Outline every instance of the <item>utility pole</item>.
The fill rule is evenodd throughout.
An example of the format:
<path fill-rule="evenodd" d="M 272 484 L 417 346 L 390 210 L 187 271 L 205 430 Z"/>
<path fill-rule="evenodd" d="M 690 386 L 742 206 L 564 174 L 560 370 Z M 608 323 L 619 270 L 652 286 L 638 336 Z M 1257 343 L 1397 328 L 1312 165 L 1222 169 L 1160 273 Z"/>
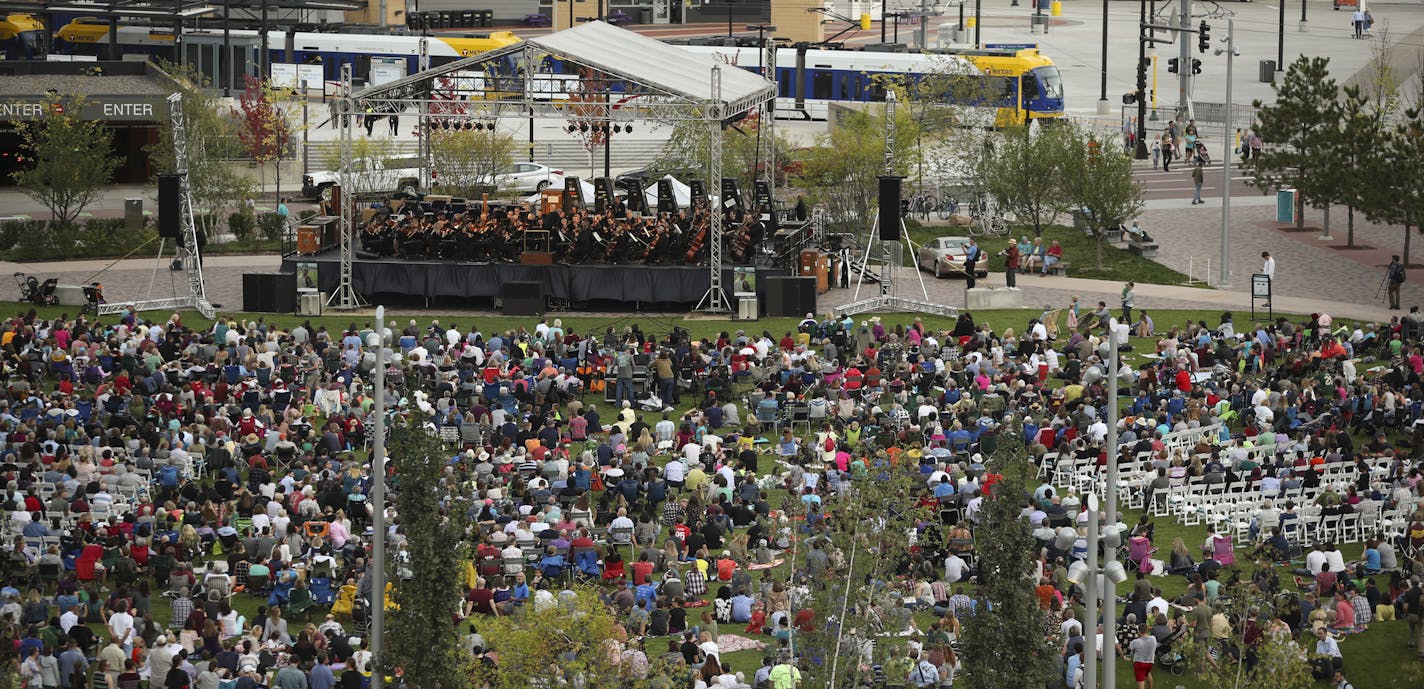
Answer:
<path fill-rule="evenodd" d="M 1107 115 L 1110 111 L 1110 107 L 1107 94 L 1108 86 L 1108 33 L 1109 11 L 1109 0 L 1102 0 L 1101 58 L 1100 89 L 1100 98 L 1097 109 L 1098 115 Z"/>
<path fill-rule="evenodd" d="M 370 576 L 372 580 L 370 610 L 370 648 L 372 657 L 371 689 L 381 689 L 384 678 L 383 662 L 386 576 L 385 565 L 386 530 L 385 515 L 385 435 L 385 369 L 387 364 L 384 307 L 379 305 L 376 310 L 376 328 L 366 345 L 371 346 L 370 339 L 375 339 L 377 361 L 374 376 L 373 434 L 371 455 L 372 551 Z"/>
<path fill-rule="evenodd" d="M 1147 102 L 1148 97 L 1147 88 L 1147 64 L 1146 47 L 1148 39 L 1144 32 L 1148 24 L 1147 5 L 1146 0 L 1139 0 L 1140 6 L 1139 45 L 1137 71 L 1137 103 L 1136 144 L 1133 156 L 1138 160 L 1146 160 L 1149 156 L 1146 140 Z"/>
<path fill-rule="evenodd" d="M 921 50 L 927 50 L 927 25 L 930 14 L 930 0 L 921 0 L 920 4 L 919 23 L 917 34 L 917 39 L 918 45 Z"/>
<path fill-rule="evenodd" d="M 1179 97 L 1177 107 L 1178 113 L 1189 118 L 1191 113 L 1191 43 L 1185 39 L 1186 33 L 1191 27 L 1191 0 L 1180 0 L 1179 28 L 1183 31 L 1178 32 L 1177 38 L 1179 51 Z"/>
<path fill-rule="evenodd" d="M 1220 234 L 1221 246 L 1219 287 L 1225 288 L 1230 286 L 1231 274 L 1229 258 L 1230 210 L 1231 193 L 1230 186 L 1233 153 L 1229 143 L 1223 143 L 1223 177 L 1222 216 Z M 1225 119 L 1224 136 L 1227 142 L 1231 140 L 1233 130 L 1232 115 L 1232 91 L 1233 77 L 1232 72 L 1233 60 L 1236 50 L 1234 46 L 1234 20 L 1228 18 L 1226 44 L 1227 67 L 1225 101 Z"/>

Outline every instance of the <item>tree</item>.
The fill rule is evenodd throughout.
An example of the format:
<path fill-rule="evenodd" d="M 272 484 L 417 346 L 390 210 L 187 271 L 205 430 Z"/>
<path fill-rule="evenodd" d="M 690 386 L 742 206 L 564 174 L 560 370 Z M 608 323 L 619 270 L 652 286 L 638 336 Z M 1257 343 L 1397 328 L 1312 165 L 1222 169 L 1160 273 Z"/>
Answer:
<path fill-rule="evenodd" d="M 256 77 L 249 75 L 245 77 L 245 87 L 239 98 L 239 107 L 233 112 L 238 121 L 237 137 L 243 149 L 260 167 L 272 162 L 279 198 L 281 181 L 280 170 L 281 159 L 291 146 L 294 129 L 289 110 L 289 94 L 272 88 Z"/>
<path fill-rule="evenodd" d="M 1307 659 L 1306 650 L 1292 638 L 1289 628 L 1284 625 L 1275 606 L 1276 600 L 1248 582 L 1229 582 L 1211 605 L 1213 612 L 1225 616 L 1229 622 L 1229 631 L 1225 642 L 1240 652 L 1243 662 L 1230 662 L 1220 659 L 1213 661 L 1216 665 L 1211 671 L 1200 673 L 1198 677 L 1201 684 L 1210 689 L 1307 689 L 1315 684 Z M 1190 636 L 1182 642 L 1181 652 L 1198 663 L 1201 655 L 1210 652 Z M 1258 568 L 1269 572 L 1270 562 L 1260 562 Z M 1252 627 L 1262 631 L 1258 635 Z"/>
<path fill-rule="evenodd" d="M 180 86 L 185 132 L 188 182 L 196 222 L 209 237 L 215 236 L 216 228 L 212 224 L 230 204 L 238 204 L 254 195 L 254 182 L 226 161 L 241 157 L 243 151 L 237 136 L 237 127 L 230 110 L 209 88 L 210 84 L 194 67 L 165 64 L 161 67 L 175 78 Z M 171 120 L 163 118 L 159 141 L 146 148 L 157 174 L 177 172 Z"/>
<path fill-rule="evenodd" d="M 352 139 L 351 150 L 351 159 L 354 165 L 361 165 L 368 161 L 386 161 L 396 158 L 397 151 L 395 142 L 388 138 L 361 137 Z M 353 194 L 355 198 L 365 198 L 385 191 L 382 178 L 376 175 L 352 174 L 342 176 L 342 183 L 345 193 Z M 330 148 L 322 160 L 326 170 L 342 172 L 342 157 L 339 148 Z"/>
<path fill-rule="evenodd" d="M 1376 176 L 1380 171 L 1380 144 L 1386 137 L 1387 131 L 1382 112 L 1370 105 L 1358 86 L 1344 88 L 1345 99 L 1339 110 L 1339 127 L 1332 138 L 1334 145 L 1329 156 L 1329 168 L 1335 171 L 1334 199 L 1347 206 L 1347 245 L 1353 247 L 1355 243 L 1354 228 L 1355 209 L 1365 209 L 1367 218 L 1387 216 L 1395 211 L 1376 192 L 1380 178 Z"/>
<path fill-rule="evenodd" d="M 1081 155 L 1081 147 L 1075 148 L 1076 134 L 1064 127 L 1017 127 L 1005 131 L 1000 136 L 987 139 L 980 160 L 980 173 L 987 191 L 995 198 L 998 204 L 1015 215 L 1019 222 L 1033 225 L 1035 236 L 1041 236 L 1043 225 L 1050 223 L 1069 206 L 1063 187 Z"/>
<path fill-rule="evenodd" d="M 447 192 L 462 196 L 477 196 L 479 189 L 489 187 L 497 174 L 502 172 L 512 164 L 517 146 L 513 137 L 492 127 L 487 129 L 433 129 L 430 133 L 430 149 L 432 153 L 432 168 L 439 171 L 439 182 Z"/>
<path fill-rule="evenodd" d="M 102 121 L 81 119 L 84 102 L 78 98 L 62 101 L 55 97 L 48 100 L 37 120 L 17 122 L 17 130 L 29 165 L 13 173 L 12 177 L 27 195 L 50 210 L 52 225 L 72 226 L 86 207 L 100 199 L 103 186 L 109 183 L 120 162 L 111 152 L 111 135 Z"/>
<path fill-rule="evenodd" d="M 883 110 L 875 113 L 863 111 L 852 112 L 833 122 L 828 133 L 821 136 L 816 145 L 800 152 L 799 167 L 793 182 L 806 188 L 811 201 L 827 207 L 830 223 L 838 229 L 857 232 L 864 230 L 874 213 L 878 185 L 877 177 L 884 174 L 886 117 Z M 911 150 L 918 135 L 918 125 L 909 108 L 896 108 L 894 145 L 897 152 Z M 894 174 L 905 175 L 912 169 L 909 157 L 896 154 L 893 167 Z"/>
<path fill-rule="evenodd" d="M 1269 144 L 1251 169 L 1257 186 L 1263 189 L 1295 188 L 1296 192 L 1296 224 L 1298 229 L 1304 229 L 1303 212 L 1306 198 L 1318 205 L 1321 199 L 1331 199 L 1335 194 L 1330 166 L 1319 164 L 1332 145 L 1332 133 L 1337 129 L 1339 89 L 1328 68 L 1329 58 L 1302 56 L 1287 69 L 1283 79 L 1275 85 L 1276 101 L 1268 105 L 1255 101 L 1258 133 Z"/>
<path fill-rule="evenodd" d="M 1133 159 L 1117 146 L 1102 146 L 1096 139 L 1070 124 L 1063 123 L 1064 132 L 1070 136 L 1071 147 L 1079 153 L 1064 157 L 1063 179 L 1064 195 L 1074 209 L 1080 209 L 1084 223 L 1095 241 L 1096 269 L 1102 270 L 1102 242 L 1107 230 L 1123 225 L 1140 213 L 1143 207 L 1141 185 L 1133 174 Z"/>
<path fill-rule="evenodd" d="M 468 501 L 453 481 L 446 481 L 446 454 L 438 437 L 423 427 L 424 418 L 418 414 L 397 421 L 389 433 L 389 458 L 399 477 L 399 490 L 395 491 L 394 503 L 399 515 L 399 533 L 405 538 L 409 559 L 399 565 L 411 574 L 395 582 L 393 598 L 381 668 L 388 673 L 400 672 L 412 689 L 459 689 L 468 685 L 467 656 L 461 645 L 452 611 L 461 597 L 459 578 L 468 555 L 462 546 Z M 388 572 L 394 573 L 398 568 L 388 559 Z"/>
<path fill-rule="evenodd" d="M 766 130 L 758 113 L 752 113 L 740 122 L 723 130 L 721 167 L 723 177 L 737 179 L 741 189 L 749 190 L 757 176 L 765 177 L 765 171 L 758 154 L 758 145 L 765 151 L 769 145 L 775 147 L 777 183 L 782 185 L 794 168 L 790 142 L 778 132 L 774 137 Z M 673 123 L 671 133 L 660 154 L 650 167 L 656 178 L 666 174 L 697 177 L 700 170 L 704 178 L 709 160 L 709 138 L 706 123 L 687 120 Z M 714 191 L 719 188 L 720 181 L 709 181 Z"/>
<path fill-rule="evenodd" d="M 980 524 L 974 531 L 979 571 L 979 602 L 977 610 L 965 623 L 962 655 L 968 689 L 1039 689 L 1047 684 L 1053 655 L 1043 635 L 1044 614 L 1033 595 L 1033 582 L 1035 543 L 1028 522 L 1019 516 L 1026 491 L 1023 476 L 1031 471 L 1019 454 L 1000 452 L 998 457 L 1003 478 L 985 499 Z M 1022 437 L 1021 432 L 1010 427 L 1002 436 L 1007 444 Z"/>
<path fill-rule="evenodd" d="M 495 668 L 486 679 L 492 689 L 522 689 L 529 686 L 531 677 L 551 678 L 561 675 L 569 686 L 606 687 L 637 687 L 643 685 L 641 679 L 626 675 L 627 665 L 613 659 L 620 651 L 614 628 L 619 623 L 615 615 L 599 598 L 595 590 L 579 587 L 560 594 L 556 605 L 543 610 L 536 610 L 531 602 L 515 615 L 484 619 L 480 623 L 481 634 L 497 653 Z M 661 649 L 650 649 L 644 651 L 654 657 Z"/>

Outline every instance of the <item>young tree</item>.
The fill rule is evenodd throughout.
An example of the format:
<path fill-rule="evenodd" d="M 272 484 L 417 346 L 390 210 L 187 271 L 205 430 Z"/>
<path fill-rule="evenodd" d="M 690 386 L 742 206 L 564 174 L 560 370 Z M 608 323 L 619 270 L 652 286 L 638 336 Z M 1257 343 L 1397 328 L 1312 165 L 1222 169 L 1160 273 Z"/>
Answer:
<path fill-rule="evenodd" d="M 1123 225 L 1135 217 L 1143 208 L 1141 185 L 1133 175 L 1133 159 L 1117 146 L 1103 146 L 1093 137 L 1070 125 L 1064 124 L 1065 131 L 1072 139 L 1072 148 L 1080 152 L 1076 155 L 1065 156 L 1063 172 L 1064 197 L 1073 208 L 1081 209 L 1085 224 L 1095 241 L 1096 269 L 1102 270 L 1102 241 L 1108 229 Z"/>
<path fill-rule="evenodd" d="M 723 130 L 721 167 L 723 177 L 738 179 L 740 189 L 750 190 L 754 181 L 758 176 L 766 177 L 758 154 L 758 145 L 764 151 L 770 146 L 775 146 L 776 173 L 778 186 L 784 183 L 791 171 L 792 145 L 779 131 L 774 136 L 764 127 L 759 114 L 753 112 L 740 122 Z M 666 174 L 698 176 L 693 170 L 706 170 L 709 157 L 709 140 L 706 123 L 691 121 L 680 121 L 673 124 L 671 133 L 660 154 L 650 167 L 659 176 Z M 708 181 L 715 190 L 721 183 Z"/>
<path fill-rule="evenodd" d="M 353 165 L 358 167 L 366 164 L 370 161 L 387 161 L 397 157 L 396 145 L 392 139 L 386 138 L 360 137 L 352 139 L 351 158 Z M 343 183 L 346 193 L 354 194 L 356 198 L 364 198 L 384 191 L 382 178 L 377 175 L 353 174 L 348 176 Z M 342 171 L 342 158 L 339 149 L 333 148 L 328 150 L 322 161 L 326 170 Z M 353 171 L 360 173 L 359 169 Z"/>
<path fill-rule="evenodd" d="M 1071 170 L 1081 156 L 1081 148 L 1074 149 L 1076 134 L 1064 127 L 1048 127 L 1035 130 L 1029 127 L 1016 127 L 986 141 L 984 153 L 979 157 L 981 177 L 987 190 L 1003 208 L 1013 213 L 1019 221 L 1033 226 L 1035 236 L 1041 236 L 1043 225 L 1050 223 L 1069 206 L 1064 187 Z"/>
<path fill-rule="evenodd" d="M 610 661 L 619 652 L 614 628 L 619 623 L 616 616 L 599 598 L 595 590 L 580 587 L 569 591 L 574 595 L 559 592 L 558 604 L 543 610 L 535 610 L 531 602 L 516 614 L 483 620 L 480 624 L 481 633 L 498 657 L 488 679 L 491 689 L 521 689 L 530 686 L 530 677 L 550 679 L 560 675 L 569 686 L 613 687 L 642 687 L 642 679 L 627 675 L 625 664 Z M 661 648 L 649 648 L 645 652 L 655 656 Z"/>
<path fill-rule="evenodd" d="M 244 151 L 260 166 L 273 164 L 278 196 L 280 197 L 281 171 L 281 160 L 291 146 L 294 129 L 289 110 L 289 99 L 288 95 L 271 87 L 255 77 L 248 75 L 245 79 L 245 87 L 239 98 L 239 108 L 233 112 L 238 122 L 237 137 Z"/>
<path fill-rule="evenodd" d="M 236 123 L 229 110 L 209 87 L 209 83 L 194 67 L 163 64 L 162 68 L 180 83 L 185 132 L 188 180 L 196 222 L 210 238 L 217 234 L 213 223 L 230 204 L 238 204 L 254 195 L 256 187 L 250 178 L 240 173 L 226 161 L 241 157 L 243 151 L 238 139 Z M 176 173 L 171 121 L 165 117 L 162 122 L 159 141 L 147 148 L 157 173 Z"/>
<path fill-rule="evenodd" d="M 832 123 L 828 133 L 822 136 L 814 147 L 800 151 L 799 168 L 793 182 L 806 188 L 811 201 L 826 206 L 832 225 L 841 230 L 856 232 L 864 231 L 875 211 L 878 183 L 876 178 L 884 173 L 885 155 L 885 114 L 882 110 L 877 112 L 860 111 L 851 113 Z M 911 150 L 918 135 L 918 125 L 909 109 L 901 107 L 896 109 L 895 126 L 895 147 L 897 152 Z M 906 175 L 912 170 L 908 156 L 896 155 L 894 168 L 895 174 Z"/>
<path fill-rule="evenodd" d="M 101 197 L 102 187 L 110 182 L 120 162 L 111 152 L 111 135 L 102 121 L 86 121 L 80 118 L 83 107 L 82 99 L 73 99 L 63 102 L 56 97 L 45 104 L 41 116 L 35 120 L 18 122 L 16 126 L 29 165 L 13 173 L 12 177 L 25 194 L 50 210 L 52 225 L 72 227 L 82 211 Z"/>
<path fill-rule="evenodd" d="M 1043 634 L 1044 614 L 1034 597 L 1031 579 L 1034 569 L 1035 542 L 1027 521 L 1019 516 L 1026 491 L 1023 477 L 1031 471 L 1023 460 L 1001 451 L 998 469 L 1004 476 L 985 499 L 980 524 L 974 531 L 979 573 L 979 604 L 976 613 L 965 622 L 962 655 L 968 689 L 1039 689 L 1045 686 L 1050 673 L 1052 653 Z M 1022 436 L 1011 428 L 1002 436 L 1007 442 Z"/>
<path fill-rule="evenodd" d="M 439 181 L 442 187 L 450 193 L 465 196 L 477 196 L 480 188 L 490 186 L 496 175 L 510 166 L 513 162 L 517 146 L 512 135 L 490 128 L 486 129 L 437 129 L 430 132 L 430 149 L 432 153 L 432 168 L 439 171 Z"/>
<path fill-rule="evenodd" d="M 1334 145 L 1328 154 L 1329 168 L 1336 172 L 1333 198 L 1347 207 L 1347 245 L 1353 247 L 1355 243 L 1355 210 L 1364 209 L 1367 218 L 1388 216 L 1398 211 L 1375 190 L 1379 187 L 1382 157 L 1380 149 L 1382 142 L 1388 144 L 1384 113 L 1370 104 L 1357 85 L 1344 88 L 1345 99 L 1339 110 L 1339 127 L 1332 137 Z"/>
<path fill-rule="evenodd" d="M 393 608 L 389 615 L 385 652 L 380 660 L 383 672 L 400 672 L 411 689 L 459 689 L 468 685 L 467 655 L 461 645 L 453 614 L 460 597 L 459 579 L 467 554 L 462 546 L 468 503 L 456 482 L 445 473 L 446 455 L 439 438 L 422 426 L 425 419 L 418 414 L 397 421 L 389 433 L 389 458 L 399 478 L 399 489 L 394 492 L 394 503 L 399 515 L 399 533 L 405 538 L 409 559 L 399 567 L 409 568 L 411 576 L 394 581 Z M 396 564 L 388 560 L 388 576 L 397 573 Z"/>
<path fill-rule="evenodd" d="M 1274 190 L 1296 188 L 1296 222 L 1298 230 L 1304 228 L 1303 212 L 1306 199 L 1329 199 L 1335 195 L 1333 175 L 1329 165 L 1321 165 L 1320 161 L 1332 145 L 1332 133 L 1338 130 L 1339 114 L 1338 106 L 1339 88 L 1329 73 L 1329 58 L 1302 56 L 1288 68 L 1282 80 L 1275 85 L 1276 101 L 1270 104 L 1255 101 L 1258 133 L 1269 144 L 1251 169 L 1257 187 Z"/>

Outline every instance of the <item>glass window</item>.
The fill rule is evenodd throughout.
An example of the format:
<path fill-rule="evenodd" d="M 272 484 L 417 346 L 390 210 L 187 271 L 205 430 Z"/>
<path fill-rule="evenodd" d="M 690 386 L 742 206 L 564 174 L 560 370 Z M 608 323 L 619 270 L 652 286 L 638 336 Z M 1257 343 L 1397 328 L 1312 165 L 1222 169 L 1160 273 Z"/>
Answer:
<path fill-rule="evenodd" d="M 794 70 L 788 69 L 778 69 L 778 82 L 779 96 L 782 98 L 794 98 Z"/>
<path fill-rule="evenodd" d="M 1063 96 L 1063 91 L 1061 79 L 1059 72 L 1056 67 L 1040 67 L 1031 73 L 1041 81 L 1043 96 L 1050 99 L 1061 99 Z"/>
<path fill-rule="evenodd" d="M 811 97 L 815 99 L 821 99 L 828 100 L 832 98 L 833 73 L 829 71 L 816 70 L 812 72 Z"/>
<path fill-rule="evenodd" d="M 855 77 L 849 74 L 839 73 L 836 77 L 838 89 L 838 94 L 837 99 L 841 101 L 847 101 L 852 100 L 852 87 L 854 84 Z"/>

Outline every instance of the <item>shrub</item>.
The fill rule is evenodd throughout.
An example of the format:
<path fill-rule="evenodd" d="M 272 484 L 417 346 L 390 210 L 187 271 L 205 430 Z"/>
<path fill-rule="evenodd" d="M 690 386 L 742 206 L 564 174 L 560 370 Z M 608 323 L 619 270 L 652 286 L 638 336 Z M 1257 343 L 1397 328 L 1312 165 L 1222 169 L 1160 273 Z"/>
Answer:
<path fill-rule="evenodd" d="M 245 212 L 240 211 L 231 214 L 228 219 L 228 228 L 230 233 L 236 238 L 240 240 L 246 240 L 252 238 L 255 231 L 254 220 L 252 216 Z"/>
<path fill-rule="evenodd" d="M 268 240 L 280 240 L 285 221 L 285 217 L 277 213 L 264 213 L 258 219 L 258 228 L 262 238 Z"/>

